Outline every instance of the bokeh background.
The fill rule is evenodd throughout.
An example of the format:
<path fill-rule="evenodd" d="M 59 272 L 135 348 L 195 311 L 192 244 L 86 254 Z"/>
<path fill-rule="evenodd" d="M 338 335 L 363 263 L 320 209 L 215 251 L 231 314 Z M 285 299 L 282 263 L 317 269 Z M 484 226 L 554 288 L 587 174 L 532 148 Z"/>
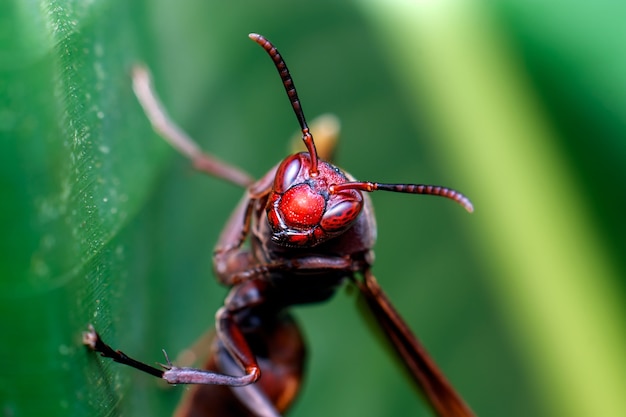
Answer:
<path fill-rule="evenodd" d="M 383 0 L 268 2 L 65 0 L 30 2 L 11 0 L 0 3 L 0 328 L 0 413 L 5 416 L 169 416 L 185 387 L 165 387 L 154 379 L 96 357 L 80 345 L 81 332 L 92 322 L 111 344 L 148 362 L 162 361 L 161 347 L 174 356 L 208 330 L 227 290 L 215 284 L 211 270 L 211 248 L 243 190 L 196 173 L 151 130 L 131 91 L 129 69 L 140 60 L 152 68 L 159 92 L 175 120 L 212 153 L 260 176 L 288 153 L 288 140 L 298 128 L 271 60 L 245 36 L 254 30 L 277 44 L 291 69 L 308 118 L 331 111 L 343 122 L 337 162 L 361 180 L 434 183 L 460 189 L 472 198 L 477 211 L 471 215 L 444 199 L 378 193 L 373 196 L 379 227 L 375 273 L 383 287 L 450 379 L 479 416 L 626 416 L 625 212 L 626 148 L 626 5 L 618 1 L 579 2 L 510 0 L 420 1 Z M 294 309 L 310 343 L 310 355 L 304 391 L 290 415 L 388 416 L 431 415 L 379 340 L 371 335 L 356 306 L 356 292 L 347 289 L 325 304 Z"/>

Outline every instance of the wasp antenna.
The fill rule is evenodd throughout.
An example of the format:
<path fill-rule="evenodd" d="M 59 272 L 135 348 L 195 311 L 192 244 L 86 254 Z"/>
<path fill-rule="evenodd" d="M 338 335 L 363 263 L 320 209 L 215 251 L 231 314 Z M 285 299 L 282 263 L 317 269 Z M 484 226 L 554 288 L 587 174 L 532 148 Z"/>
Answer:
<path fill-rule="evenodd" d="M 310 174 L 314 176 L 318 171 L 318 157 L 313 137 L 309 130 L 295 86 L 286 64 L 279 52 L 270 41 L 261 35 L 252 33 L 247 36 L 265 49 L 272 59 L 278 71 L 302 131 L 302 139 L 311 157 L 311 163 Z"/>
<path fill-rule="evenodd" d="M 345 182 L 347 183 L 334 184 L 329 187 L 331 193 L 337 193 L 343 190 L 354 189 L 362 191 L 371 192 L 380 190 L 413 194 L 419 194 L 441 196 L 455 201 L 471 213 L 475 210 L 470 200 L 466 196 L 459 192 L 445 187 L 439 186 L 419 184 L 388 184 L 369 182 Z"/>

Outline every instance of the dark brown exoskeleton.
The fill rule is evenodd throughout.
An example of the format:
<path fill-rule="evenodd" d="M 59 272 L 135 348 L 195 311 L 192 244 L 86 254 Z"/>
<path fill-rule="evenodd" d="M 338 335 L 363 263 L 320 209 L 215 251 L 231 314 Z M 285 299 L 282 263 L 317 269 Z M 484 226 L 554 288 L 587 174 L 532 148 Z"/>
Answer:
<path fill-rule="evenodd" d="M 92 327 L 84 335 L 85 343 L 104 356 L 164 379 L 170 384 L 196 384 L 177 409 L 176 416 L 280 416 L 287 410 L 298 392 L 303 373 L 304 345 L 300 331 L 287 311 L 290 306 L 324 301 L 334 294 L 337 288 L 348 280 L 357 286 L 387 337 L 435 412 L 439 417 L 466 417 L 474 415 L 447 381 L 390 303 L 371 273 L 376 227 L 369 197 L 362 193 L 378 190 L 443 196 L 455 200 L 470 212 L 474 210 L 469 200 L 458 192 L 438 186 L 360 182 L 333 165 L 319 158 L 292 80 L 284 61 L 274 46 L 262 36 L 252 33 L 250 37 L 267 51 L 276 65 L 302 130 L 302 137 L 307 151 L 289 156 L 255 183 L 247 173 L 203 153 L 167 116 L 152 89 L 148 71 L 138 66 L 133 75 L 135 92 L 156 130 L 177 149 L 190 158 L 197 169 L 247 188 L 245 195 L 231 216 L 218 241 L 214 256 L 215 272 L 220 283 L 231 287 L 230 293 L 216 315 L 216 333 L 208 360 L 203 370 L 177 367 L 170 363 L 158 369 L 134 360 L 105 344 Z M 250 244 L 243 248 L 247 238 Z"/>

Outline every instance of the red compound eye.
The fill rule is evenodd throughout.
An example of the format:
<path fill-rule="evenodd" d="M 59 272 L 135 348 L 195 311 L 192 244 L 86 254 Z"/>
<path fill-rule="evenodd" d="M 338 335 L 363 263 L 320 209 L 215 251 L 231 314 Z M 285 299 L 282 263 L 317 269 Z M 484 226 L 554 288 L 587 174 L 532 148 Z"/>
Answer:
<path fill-rule="evenodd" d="M 343 199 L 340 201 L 331 205 L 324 214 L 320 224 L 323 229 L 328 232 L 336 232 L 351 226 L 360 213 L 363 205 L 363 199 Z"/>
<path fill-rule="evenodd" d="M 300 174 L 302 163 L 299 153 L 285 159 L 280 165 L 276 173 L 274 187 L 274 192 L 283 193 L 291 187 L 301 177 Z"/>

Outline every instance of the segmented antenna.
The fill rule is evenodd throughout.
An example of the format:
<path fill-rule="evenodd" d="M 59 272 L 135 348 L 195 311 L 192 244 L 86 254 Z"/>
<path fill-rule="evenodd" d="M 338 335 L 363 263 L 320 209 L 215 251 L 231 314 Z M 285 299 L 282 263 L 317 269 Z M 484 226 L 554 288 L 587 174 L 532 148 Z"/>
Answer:
<path fill-rule="evenodd" d="M 272 59 L 278 71 L 294 111 L 302 130 L 302 138 L 309 153 L 311 158 L 311 166 L 309 174 L 314 177 L 318 172 L 318 157 L 313 137 L 309 130 L 297 93 L 294 83 L 286 64 L 279 52 L 268 39 L 258 34 L 252 33 L 247 36 L 265 49 Z"/>
<path fill-rule="evenodd" d="M 370 182 L 355 182 L 357 181 L 330 185 L 329 189 L 331 193 L 336 193 L 343 190 L 352 189 L 369 192 L 380 190 L 413 194 L 419 194 L 441 196 L 455 201 L 471 213 L 474 211 L 473 205 L 469 199 L 459 192 L 445 187 L 419 184 L 386 184 Z"/>
<path fill-rule="evenodd" d="M 309 130 L 297 93 L 294 83 L 286 64 L 279 52 L 268 39 L 258 34 L 252 33 L 247 36 L 265 49 L 272 59 L 279 73 L 284 86 L 302 130 L 302 139 L 311 157 L 311 162 L 310 175 L 315 176 L 318 172 L 318 156 L 313 137 Z M 466 209 L 470 214 L 474 210 L 473 206 L 469 199 L 462 194 L 456 191 L 445 187 L 429 185 L 415 184 L 386 184 L 370 182 L 347 182 L 340 184 L 334 184 L 329 187 L 331 193 L 336 193 L 342 190 L 353 189 L 369 192 L 380 190 L 414 194 L 420 194 L 441 196 L 454 200 Z"/>

